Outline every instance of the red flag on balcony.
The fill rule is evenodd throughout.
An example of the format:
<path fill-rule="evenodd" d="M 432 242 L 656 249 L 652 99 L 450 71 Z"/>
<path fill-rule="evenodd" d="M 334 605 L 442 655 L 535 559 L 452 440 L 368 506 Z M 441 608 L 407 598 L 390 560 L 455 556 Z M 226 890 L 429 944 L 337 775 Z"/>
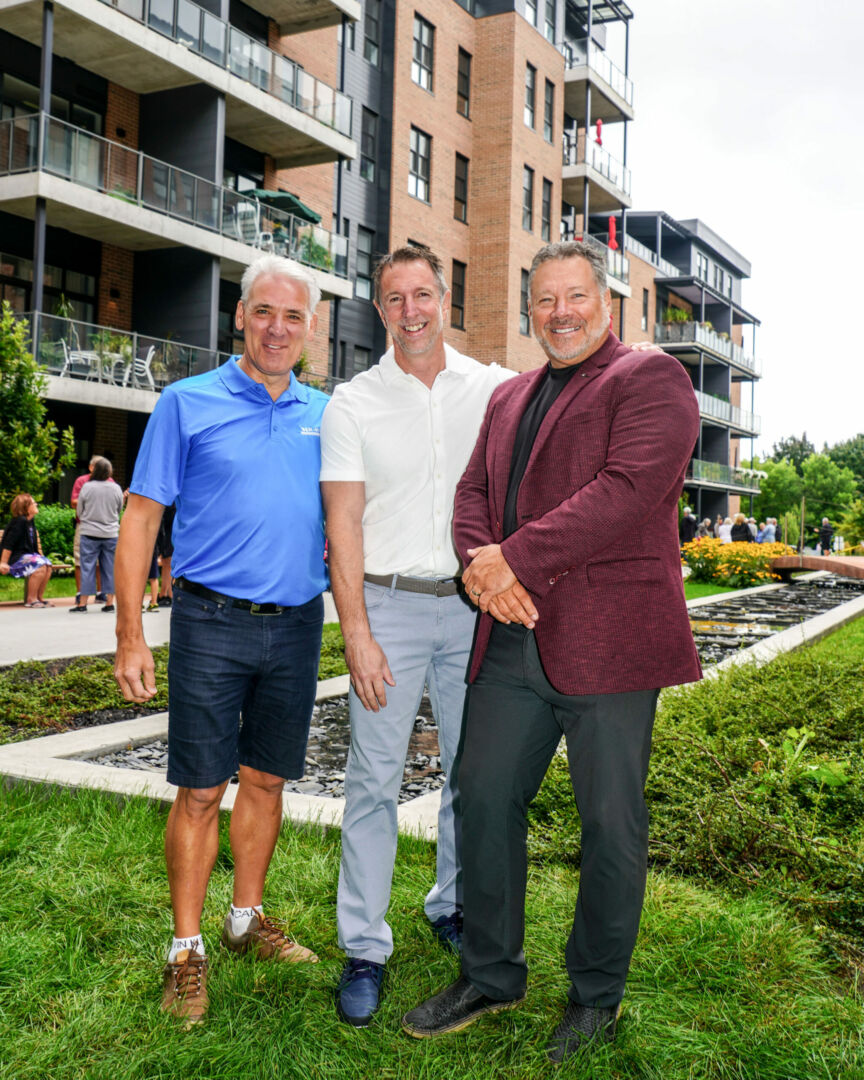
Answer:
<path fill-rule="evenodd" d="M 596 136 L 595 140 L 598 145 L 602 146 L 602 127 L 603 123 L 602 119 L 597 118 L 596 123 Z"/>
<path fill-rule="evenodd" d="M 617 250 L 619 246 L 616 237 L 616 220 L 614 216 L 610 215 L 608 219 L 608 247 L 612 250 Z"/>

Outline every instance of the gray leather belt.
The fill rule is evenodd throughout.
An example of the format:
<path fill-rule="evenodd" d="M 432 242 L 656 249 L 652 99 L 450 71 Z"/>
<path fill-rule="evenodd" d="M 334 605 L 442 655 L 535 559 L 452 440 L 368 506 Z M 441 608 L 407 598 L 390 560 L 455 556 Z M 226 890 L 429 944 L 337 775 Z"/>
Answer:
<path fill-rule="evenodd" d="M 369 583 L 408 592 L 444 597 L 455 595 L 461 590 L 461 578 L 452 578 L 443 580 L 412 577 L 397 575 L 384 575 L 364 574 L 364 580 Z"/>

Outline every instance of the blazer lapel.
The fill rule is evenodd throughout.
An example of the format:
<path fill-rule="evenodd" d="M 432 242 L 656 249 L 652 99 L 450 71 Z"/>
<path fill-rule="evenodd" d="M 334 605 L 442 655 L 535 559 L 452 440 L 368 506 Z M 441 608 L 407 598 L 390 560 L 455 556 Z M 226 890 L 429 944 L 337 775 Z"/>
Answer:
<path fill-rule="evenodd" d="M 489 475 L 490 501 L 495 513 L 496 519 L 501 522 L 505 504 L 513 452 L 518 425 L 527 406 L 545 372 L 545 366 L 512 381 L 518 384 L 504 406 L 496 417 L 493 429 L 494 440 L 492 468 Z"/>

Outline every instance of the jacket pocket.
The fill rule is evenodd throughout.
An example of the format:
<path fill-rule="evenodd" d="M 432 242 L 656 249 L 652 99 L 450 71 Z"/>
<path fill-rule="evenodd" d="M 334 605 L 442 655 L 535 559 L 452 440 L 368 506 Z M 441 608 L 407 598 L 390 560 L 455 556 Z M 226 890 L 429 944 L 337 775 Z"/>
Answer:
<path fill-rule="evenodd" d="M 664 578 L 662 562 L 659 558 L 649 557 L 636 558 L 590 563 L 587 567 L 588 584 L 617 584 L 628 585 L 638 582 L 662 582 Z"/>

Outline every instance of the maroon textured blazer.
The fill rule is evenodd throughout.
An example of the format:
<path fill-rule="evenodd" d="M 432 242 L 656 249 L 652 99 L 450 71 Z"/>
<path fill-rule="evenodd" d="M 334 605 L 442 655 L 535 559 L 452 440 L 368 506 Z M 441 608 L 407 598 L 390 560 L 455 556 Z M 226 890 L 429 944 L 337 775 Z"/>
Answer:
<path fill-rule="evenodd" d="M 534 632 L 547 678 L 558 691 L 569 694 L 613 693 L 656 688 L 700 679 L 701 671 L 686 610 L 679 553 L 677 510 L 687 464 L 698 436 L 699 414 L 693 387 L 681 363 L 665 353 L 631 351 L 611 333 L 599 350 L 582 362 L 542 421 L 520 488 L 516 507 L 519 529 L 505 540 L 501 531 L 512 454 L 519 421 L 546 368 L 532 371 L 502 383 L 491 397 L 474 452 L 456 491 L 454 526 L 456 547 L 467 566 L 467 549 L 497 542 L 518 579 L 531 593 L 540 615 Z M 491 615 L 481 615 L 470 671 L 472 682 L 481 667 L 493 622 Z"/>

